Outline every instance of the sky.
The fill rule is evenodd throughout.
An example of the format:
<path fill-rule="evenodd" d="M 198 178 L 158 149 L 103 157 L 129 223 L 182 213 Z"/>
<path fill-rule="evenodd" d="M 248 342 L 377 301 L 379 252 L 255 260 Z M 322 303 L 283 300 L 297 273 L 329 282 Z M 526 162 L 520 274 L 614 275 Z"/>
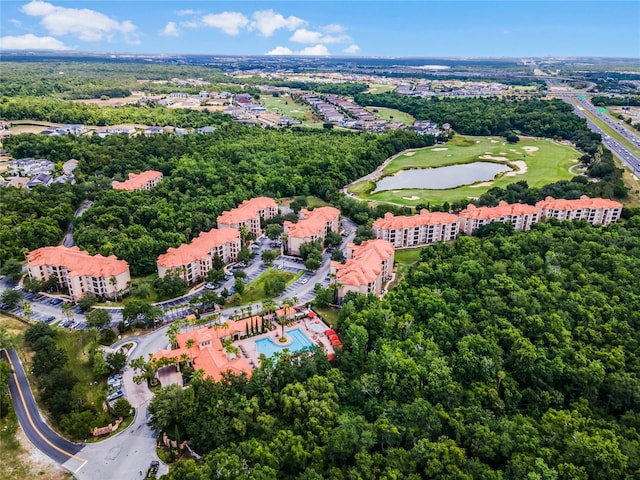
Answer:
<path fill-rule="evenodd" d="M 62 0 L 37 0 L 25 1 L 3 0 L 0 4 L 0 50 L 48 50 L 90 52 L 166 54 L 372 56 L 419 57 L 518 57 L 573 56 L 640 57 L 640 1 L 558 1 L 552 0 L 534 1 L 512 0 L 495 1 L 417 0 L 410 1 L 370 0 L 223 1 L 101 0 L 72 1 Z"/>

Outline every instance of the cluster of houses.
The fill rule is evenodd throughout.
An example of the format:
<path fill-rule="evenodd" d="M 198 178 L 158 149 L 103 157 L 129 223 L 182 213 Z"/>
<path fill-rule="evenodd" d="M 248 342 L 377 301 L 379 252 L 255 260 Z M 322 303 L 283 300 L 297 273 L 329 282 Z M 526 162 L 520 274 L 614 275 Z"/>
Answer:
<path fill-rule="evenodd" d="M 85 125 L 79 124 L 71 124 L 67 125 L 63 125 L 58 127 L 54 127 L 48 128 L 41 132 L 41 134 L 50 136 L 67 135 L 82 135 L 86 133 L 87 129 Z"/>
<path fill-rule="evenodd" d="M 493 82 L 462 81 L 460 80 L 436 80 L 416 79 L 409 83 L 407 82 L 399 83 L 394 90 L 397 95 L 424 97 L 439 96 L 493 96 L 502 95 L 507 92 L 509 87 L 505 84 Z"/>
<path fill-rule="evenodd" d="M 62 165 L 62 173 L 54 177 L 55 164 L 51 161 L 46 159 L 24 158 L 8 163 L 6 172 L 0 182 L 0 186 L 6 187 L 11 186 L 18 188 L 33 188 L 37 186 L 47 186 L 58 183 L 75 183 L 73 172 L 78 165 L 78 161 L 73 159 L 69 160 Z"/>

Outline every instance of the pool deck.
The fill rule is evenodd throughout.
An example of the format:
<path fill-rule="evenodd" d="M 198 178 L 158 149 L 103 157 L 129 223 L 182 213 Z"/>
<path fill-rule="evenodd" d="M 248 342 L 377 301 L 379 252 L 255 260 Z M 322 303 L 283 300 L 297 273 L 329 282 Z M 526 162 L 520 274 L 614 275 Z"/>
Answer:
<path fill-rule="evenodd" d="M 240 355 L 244 356 L 248 361 L 251 367 L 254 368 L 260 364 L 259 359 L 260 354 L 257 349 L 256 341 L 265 338 L 269 338 L 277 345 L 284 347 L 291 344 L 291 339 L 287 342 L 279 342 L 279 340 L 282 329 L 281 325 L 276 325 L 276 327 L 267 333 L 236 341 L 234 345 L 238 347 L 241 351 Z M 329 340 L 323 331 L 317 331 L 311 328 L 311 324 L 318 325 L 323 325 L 325 330 L 330 328 L 318 319 L 304 318 L 293 322 L 289 325 L 285 326 L 285 337 L 287 336 L 287 332 L 294 329 L 299 329 L 313 343 L 321 346 L 327 355 L 335 353 L 334 349 Z"/>

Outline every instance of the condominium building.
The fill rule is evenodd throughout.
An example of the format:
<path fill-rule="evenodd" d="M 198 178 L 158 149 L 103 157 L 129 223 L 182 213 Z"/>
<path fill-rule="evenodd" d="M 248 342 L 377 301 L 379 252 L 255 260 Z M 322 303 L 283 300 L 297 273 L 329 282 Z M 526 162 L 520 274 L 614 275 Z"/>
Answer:
<path fill-rule="evenodd" d="M 419 214 L 411 216 L 396 216 L 390 212 L 385 214 L 384 218 L 377 219 L 373 224 L 373 230 L 377 239 L 387 240 L 396 248 L 411 247 L 443 241 L 456 240 L 458 233 L 459 219 L 456 215 L 440 212 L 433 212 L 423 209 Z"/>
<path fill-rule="evenodd" d="M 536 206 L 542 210 L 542 216 L 545 218 L 556 218 L 560 220 L 564 220 L 583 219 L 594 225 L 607 225 L 618 220 L 621 214 L 623 205 L 619 202 L 608 199 L 598 198 L 591 198 L 583 195 L 578 199 L 571 200 L 561 199 L 556 199 L 550 196 L 541 201 L 537 202 Z"/>
<path fill-rule="evenodd" d="M 247 231 L 257 236 L 261 235 L 261 224 L 260 220 L 267 220 L 275 217 L 278 213 L 278 208 L 274 200 L 268 197 L 259 197 L 244 201 L 236 208 L 222 213 L 217 219 L 218 229 L 230 228 L 239 230 L 244 225 L 247 229 Z"/>
<path fill-rule="evenodd" d="M 386 240 L 367 240 L 358 246 L 351 244 L 347 244 L 347 261 L 343 264 L 335 261 L 331 262 L 331 273 L 335 275 L 334 281 L 338 283 L 338 300 L 341 301 L 346 293 L 351 291 L 360 294 L 366 294 L 373 293 L 379 296 L 383 293 L 382 287 L 391 277 L 394 260 L 394 246 Z"/>
<path fill-rule="evenodd" d="M 246 359 L 224 348 L 221 340 L 244 334 L 250 318 L 236 322 L 226 322 L 227 328 L 203 327 L 195 330 L 179 333 L 176 337 L 177 348 L 172 350 L 160 350 L 153 355 L 153 361 L 162 358 L 172 358 L 179 362 L 189 358 L 194 369 L 204 371 L 204 376 L 217 381 L 221 380 L 226 372 L 238 375 L 244 374 L 249 378 L 253 370 Z M 194 344 L 192 348 L 187 347 L 188 340 L 193 340 Z M 254 320 L 261 327 L 261 317 L 256 317 L 260 320 Z"/>
<path fill-rule="evenodd" d="M 320 207 L 310 211 L 303 209 L 300 212 L 300 220 L 295 224 L 288 221 L 284 221 L 284 232 L 287 236 L 287 247 L 289 255 L 300 255 L 300 248 L 302 244 L 311 242 L 320 239 L 324 241 L 328 231 L 338 233 L 340 228 L 340 211 L 333 207 Z"/>
<path fill-rule="evenodd" d="M 208 232 L 203 232 L 189 244 L 183 244 L 176 248 L 169 248 L 167 253 L 160 255 L 157 260 L 158 274 L 161 279 L 168 273 L 175 274 L 192 284 L 200 278 L 204 278 L 212 267 L 213 258 L 217 255 L 226 263 L 236 261 L 240 247 L 240 236 L 238 230 L 226 229 L 213 229 Z"/>
<path fill-rule="evenodd" d="M 130 279 L 129 267 L 126 261 L 118 259 L 114 256 L 91 255 L 77 247 L 51 246 L 37 249 L 27 255 L 29 275 L 33 278 L 42 281 L 46 281 L 54 274 L 57 278 L 60 286 L 68 288 L 70 296 L 76 300 L 89 292 L 102 297 L 114 297 L 127 290 Z"/>
<path fill-rule="evenodd" d="M 149 190 L 160 182 L 164 175 L 158 171 L 151 170 L 149 171 L 144 171 L 139 174 L 133 173 L 128 174 L 129 179 L 123 182 L 112 180 L 112 185 L 113 189 L 118 190 L 134 191 L 137 190 Z"/>
<path fill-rule="evenodd" d="M 471 204 L 464 210 L 459 213 L 459 231 L 463 232 L 469 235 L 474 231 L 483 226 L 493 222 L 511 223 L 515 230 L 524 231 L 528 231 L 531 227 L 531 225 L 541 220 L 541 207 L 518 203 L 514 204 L 509 204 L 501 200 L 497 207 L 477 207 Z"/>

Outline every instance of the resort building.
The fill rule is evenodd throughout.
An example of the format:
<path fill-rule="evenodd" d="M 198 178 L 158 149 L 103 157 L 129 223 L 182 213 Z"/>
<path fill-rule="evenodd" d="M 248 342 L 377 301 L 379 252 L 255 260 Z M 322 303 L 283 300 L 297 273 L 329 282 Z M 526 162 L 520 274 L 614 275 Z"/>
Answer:
<path fill-rule="evenodd" d="M 584 219 L 593 225 L 607 225 L 618 220 L 621 214 L 623 205 L 620 203 L 612 200 L 600 198 L 591 198 L 583 195 L 578 199 L 571 200 L 561 199 L 556 199 L 550 196 L 541 201 L 537 202 L 536 206 L 542 210 L 542 216 L 545 218 L 555 218 L 562 220 Z"/>
<path fill-rule="evenodd" d="M 340 227 L 340 211 L 333 207 L 320 207 L 310 211 L 303 209 L 300 212 L 300 220 L 295 224 L 288 221 L 284 221 L 284 232 L 287 236 L 288 255 L 300 255 L 300 248 L 302 244 L 311 242 L 321 238 L 323 242 L 329 230 L 338 234 Z"/>
<path fill-rule="evenodd" d="M 127 290 L 130 279 L 129 267 L 126 261 L 118 259 L 114 256 L 105 257 L 101 255 L 93 256 L 77 247 L 51 246 L 37 249 L 28 254 L 28 272 L 31 277 L 37 280 L 46 281 L 54 274 L 57 278 L 60 286 L 68 288 L 70 296 L 76 300 L 89 292 L 101 297 L 115 297 L 120 293 Z"/>
<path fill-rule="evenodd" d="M 158 171 L 151 170 L 149 171 L 144 171 L 139 174 L 129 173 L 129 179 L 123 182 L 113 181 L 112 184 L 113 189 L 118 190 L 134 191 L 137 190 L 149 190 L 160 182 L 164 175 Z"/>
<path fill-rule="evenodd" d="M 218 229 L 230 228 L 238 230 L 244 225 L 247 229 L 247 231 L 257 236 L 261 235 L 261 220 L 267 220 L 275 217 L 278 213 L 278 208 L 274 200 L 268 197 L 260 197 L 244 201 L 238 207 L 231 210 L 223 212 L 217 219 Z"/>
<path fill-rule="evenodd" d="M 440 212 L 433 212 L 423 209 L 419 214 L 412 216 L 396 216 L 390 212 L 385 214 L 384 218 L 377 219 L 373 224 L 373 230 L 377 239 L 388 240 L 395 248 L 412 247 L 443 241 L 456 240 L 458 233 L 459 219 L 456 215 Z"/>
<path fill-rule="evenodd" d="M 379 296 L 383 293 L 382 285 L 391 278 L 394 260 L 394 246 L 386 240 L 375 239 L 366 241 L 359 246 L 352 244 L 347 244 L 347 261 L 343 264 L 335 261 L 331 262 L 331 273 L 336 276 L 334 280 L 338 285 L 338 300 L 340 303 L 346 293 L 352 291 L 359 294 L 367 294 L 372 293 Z"/>
<path fill-rule="evenodd" d="M 213 229 L 208 232 L 202 232 L 189 244 L 183 244 L 176 248 L 169 248 L 167 253 L 160 255 L 157 261 L 158 275 L 161 279 L 168 273 L 176 274 L 191 284 L 200 278 L 204 278 L 212 267 L 213 258 L 217 255 L 226 263 L 234 262 L 240 250 L 240 235 L 238 230 L 226 229 Z"/>
<path fill-rule="evenodd" d="M 463 232 L 470 235 L 476 230 L 483 226 L 493 222 L 511 223 L 515 230 L 524 231 L 528 231 L 531 227 L 531 225 L 541 220 L 541 208 L 537 206 L 533 206 L 519 203 L 513 204 L 509 204 L 501 200 L 497 207 L 477 207 L 471 204 L 464 210 L 459 213 L 459 231 Z"/>
<path fill-rule="evenodd" d="M 176 340 L 178 347 L 172 350 L 160 350 L 154 354 L 153 359 L 157 360 L 161 358 L 172 358 L 179 362 L 189 358 L 195 371 L 202 369 L 205 376 L 217 381 L 222 379 L 224 373 L 232 373 L 238 375 L 245 374 L 250 377 L 252 369 L 247 360 L 237 354 L 235 349 L 225 349 L 222 344 L 223 339 L 232 338 L 245 334 L 247 328 L 251 328 L 250 319 L 246 319 L 235 322 L 231 322 L 211 327 L 205 327 L 177 334 Z M 194 345 L 190 348 L 186 347 L 190 340 L 194 340 Z"/>

